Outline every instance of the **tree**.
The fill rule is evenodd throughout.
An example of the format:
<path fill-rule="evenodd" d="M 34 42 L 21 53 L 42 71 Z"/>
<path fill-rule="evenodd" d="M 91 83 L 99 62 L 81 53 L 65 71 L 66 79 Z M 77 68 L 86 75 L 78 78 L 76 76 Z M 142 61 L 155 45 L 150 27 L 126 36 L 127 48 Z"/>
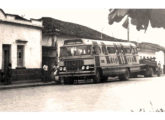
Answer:
<path fill-rule="evenodd" d="M 147 30 L 149 23 L 150 23 L 153 28 L 155 27 L 159 28 L 161 27 L 165 28 L 165 9 L 111 9 L 108 11 L 110 11 L 108 19 L 109 19 L 109 24 L 111 25 L 115 22 L 119 22 L 124 18 L 127 16 L 131 18 L 131 24 L 135 25 L 138 31 L 142 29 L 145 30 Z M 128 25 L 124 25 L 125 24 L 127 24 L 127 18 L 125 22 L 124 22 L 123 26 L 124 27 Z"/>

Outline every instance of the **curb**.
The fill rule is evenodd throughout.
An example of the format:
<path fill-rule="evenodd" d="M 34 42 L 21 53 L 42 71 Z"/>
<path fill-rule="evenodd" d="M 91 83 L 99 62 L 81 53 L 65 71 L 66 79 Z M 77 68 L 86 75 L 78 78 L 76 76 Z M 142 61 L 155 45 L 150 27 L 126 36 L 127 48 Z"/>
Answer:
<path fill-rule="evenodd" d="M 52 83 L 38 83 L 24 84 L 18 84 L 8 85 L 4 86 L 6 85 L 0 86 L 0 90 L 13 89 L 17 88 L 21 88 L 34 87 L 44 86 L 53 85 L 58 85 L 54 82 L 50 82 Z"/>

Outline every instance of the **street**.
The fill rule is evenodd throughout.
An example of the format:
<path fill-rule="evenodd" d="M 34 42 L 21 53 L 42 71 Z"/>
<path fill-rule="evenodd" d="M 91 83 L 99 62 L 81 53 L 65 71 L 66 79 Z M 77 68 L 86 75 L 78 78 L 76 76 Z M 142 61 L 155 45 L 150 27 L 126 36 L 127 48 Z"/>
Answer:
<path fill-rule="evenodd" d="M 22 111 L 23 112 L 63 112 L 70 112 L 74 111 L 79 112 L 98 111 L 102 111 L 125 112 L 129 112 L 133 111 L 137 112 L 141 109 L 144 109 L 146 111 L 154 111 L 161 108 L 165 110 L 165 97 L 163 91 L 165 91 L 165 76 L 157 77 L 156 76 L 151 78 L 132 78 L 128 81 L 110 80 L 109 82 L 97 84 L 88 84 L 66 85 L 60 85 L 48 86 L 34 87 L 14 89 L 5 90 L 1 90 L 0 93 L 1 100 L 0 105 L 0 111 L 9 112 L 9 111 L 14 112 Z"/>

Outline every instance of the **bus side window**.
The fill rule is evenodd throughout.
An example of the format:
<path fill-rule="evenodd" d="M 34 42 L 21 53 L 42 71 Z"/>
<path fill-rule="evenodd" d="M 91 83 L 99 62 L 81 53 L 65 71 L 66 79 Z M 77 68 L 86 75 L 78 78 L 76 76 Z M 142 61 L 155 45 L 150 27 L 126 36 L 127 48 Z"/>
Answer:
<path fill-rule="evenodd" d="M 101 50 L 99 46 L 94 46 L 93 49 L 93 54 L 99 55 L 101 52 Z"/>
<path fill-rule="evenodd" d="M 106 55 L 108 54 L 107 50 L 105 45 L 102 45 L 102 53 Z"/>
<path fill-rule="evenodd" d="M 134 54 L 135 52 L 133 46 L 131 49 L 131 53 Z"/>
<path fill-rule="evenodd" d="M 116 51 L 114 47 L 107 47 L 107 50 L 109 54 L 114 54 Z"/>
<path fill-rule="evenodd" d="M 138 53 L 137 48 L 134 48 L 136 55 Z"/>
<path fill-rule="evenodd" d="M 117 51 L 119 53 L 117 54 L 122 53 L 121 48 L 122 47 L 117 47 Z"/>
<path fill-rule="evenodd" d="M 116 48 L 115 53 L 115 54 L 119 54 L 119 52 Z"/>
<path fill-rule="evenodd" d="M 129 48 L 125 48 L 125 50 L 127 54 L 131 53 L 131 49 Z"/>

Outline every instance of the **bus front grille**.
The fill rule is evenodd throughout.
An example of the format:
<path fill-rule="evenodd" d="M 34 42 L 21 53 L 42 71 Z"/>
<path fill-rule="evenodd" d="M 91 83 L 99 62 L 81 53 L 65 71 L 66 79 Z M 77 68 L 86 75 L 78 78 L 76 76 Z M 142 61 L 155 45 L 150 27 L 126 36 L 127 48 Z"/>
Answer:
<path fill-rule="evenodd" d="M 64 61 L 64 65 L 66 66 L 68 72 L 69 71 L 73 71 L 80 70 L 83 65 L 83 60 L 74 60 L 70 61 Z"/>

